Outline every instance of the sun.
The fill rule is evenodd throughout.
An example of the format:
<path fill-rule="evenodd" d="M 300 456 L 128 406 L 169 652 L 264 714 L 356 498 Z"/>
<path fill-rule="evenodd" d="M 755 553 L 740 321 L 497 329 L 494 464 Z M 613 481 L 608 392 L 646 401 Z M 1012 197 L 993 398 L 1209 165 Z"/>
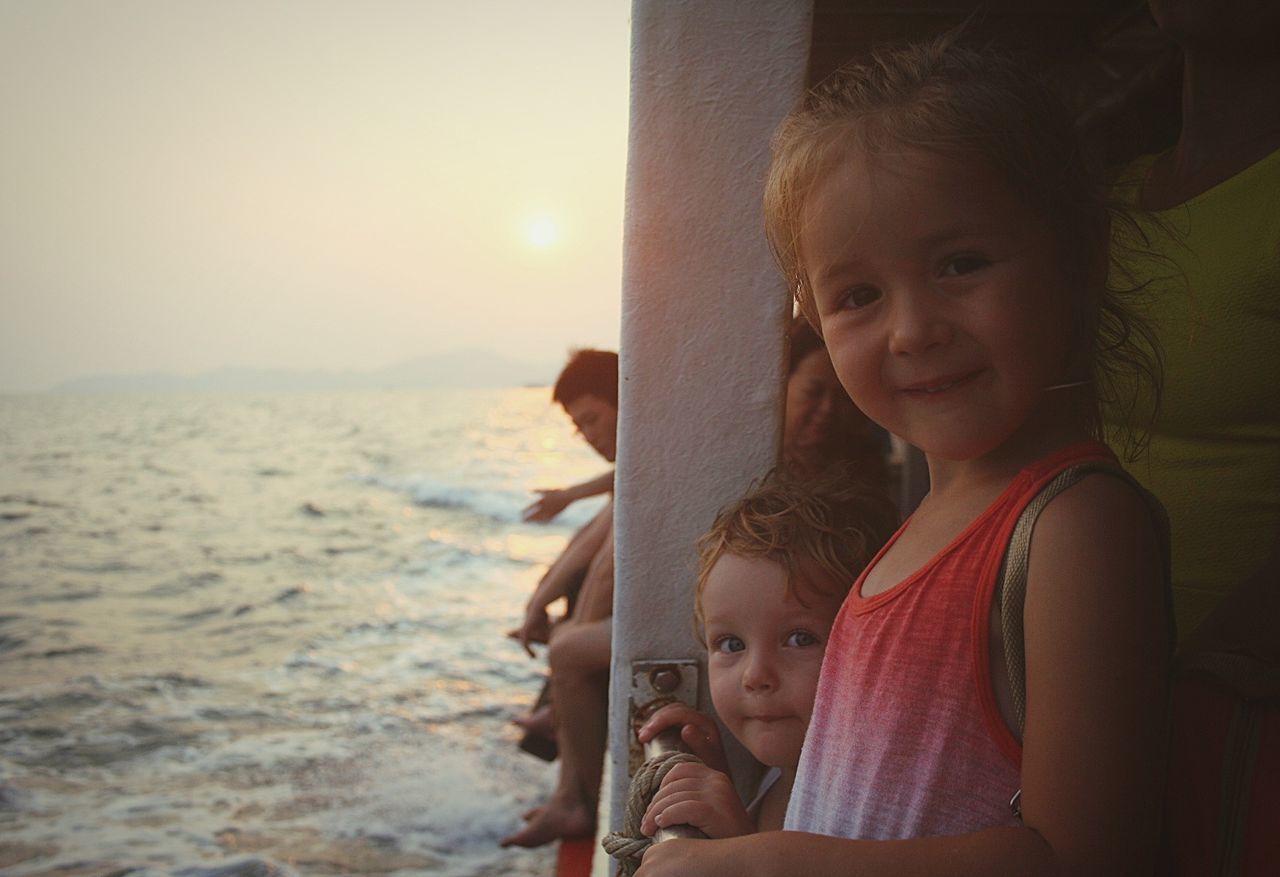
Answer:
<path fill-rule="evenodd" d="M 538 249 L 546 249 L 554 245 L 560 239 L 560 229 L 555 219 L 546 215 L 540 215 L 529 220 L 525 226 L 525 237 L 529 244 Z"/>

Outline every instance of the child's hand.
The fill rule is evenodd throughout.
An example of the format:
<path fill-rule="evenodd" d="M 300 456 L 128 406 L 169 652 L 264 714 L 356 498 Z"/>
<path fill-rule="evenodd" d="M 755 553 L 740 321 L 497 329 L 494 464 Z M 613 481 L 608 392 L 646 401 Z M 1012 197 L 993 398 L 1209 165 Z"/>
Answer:
<path fill-rule="evenodd" d="M 665 776 L 642 819 L 641 832 L 650 837 L 659 829 L 680 825 L 694 825 L 710 838 L 734 837 L 755 832 L 755 822 L 747 813 L 728 775 L 703 765 L 684 763 L 676 766 Z"/>
<path fill-rule="evenodd" d="M 658 710 L 637 730 L 637 737 L 642 744 L 647 743 L 660 732 L 674 726 L 681 726 L 681 739 L 691 752 L 709 767 L 722 773 L 728 773 L 728 765 L 718 727 L 711 717 L 681 703 L 672 703 Z"/>

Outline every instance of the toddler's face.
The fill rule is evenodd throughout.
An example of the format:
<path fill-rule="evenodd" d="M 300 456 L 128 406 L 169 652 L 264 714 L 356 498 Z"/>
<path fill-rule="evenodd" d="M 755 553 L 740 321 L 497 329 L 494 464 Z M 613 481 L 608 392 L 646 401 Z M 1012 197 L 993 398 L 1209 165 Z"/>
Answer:
<path fill-rule="evenodd" d="M 985 164 L 906 149 L 881 156 L 852 155 L 817 185 L 805 210 L 800 252 L 835 370 L 852 398 L 868 416 L 933 456 L 949 460 L 972 460 L 1008 446 L 1010 438 L 1038 440 L 1044 430 L 1056 430 L 1061 397 L 1044 389 L 1071 381 L 1067 373 L 1078 292 L 1067 278 L 1057 241 L 1046 218 L 1026 205 L 1003 176 Z"/>
<path fill-rule="evenodd" d="M 770 766 L 795 769 L 810 718 L 827 638 L 840 601 L 837 597 L 820 595 L 802 582 L 796 582 L 809 606 L 802 605 L 794 594 L 786 596 L 786 568 L 769 560 L 725 554 L 715 563 L 706 580 L 702 596 L 711 696 L 717 712 L 729 731 L 761 762 Z"/>

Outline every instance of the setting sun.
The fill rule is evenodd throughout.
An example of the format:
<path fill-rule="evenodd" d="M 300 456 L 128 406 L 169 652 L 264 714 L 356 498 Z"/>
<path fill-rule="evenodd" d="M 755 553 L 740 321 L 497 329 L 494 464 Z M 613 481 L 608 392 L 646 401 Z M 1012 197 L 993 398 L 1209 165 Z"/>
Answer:
<path fill-rule="evenodd" d="M 530 220 L 525 226 L 525 235 L 528 242 L 536 248 L 543 249 L 550 247 L 557 242 L 560 236 L 559 227 L 555 220 L 547 216 L 539 216 Z"/>

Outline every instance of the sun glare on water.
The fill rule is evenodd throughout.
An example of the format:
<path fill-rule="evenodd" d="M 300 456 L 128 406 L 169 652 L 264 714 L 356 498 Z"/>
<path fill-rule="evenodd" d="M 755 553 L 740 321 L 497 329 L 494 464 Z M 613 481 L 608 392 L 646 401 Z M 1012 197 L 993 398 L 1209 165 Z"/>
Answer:
<path fill-rule="evenodd" d="M 529 220 L 525 227 L 525 237 L 529 244 L 538 249 L 545 249 L 550 247 L 558 241 L 560 236 L 560 230 L 555 220 L 548 216 L 539 216 Z"/>

